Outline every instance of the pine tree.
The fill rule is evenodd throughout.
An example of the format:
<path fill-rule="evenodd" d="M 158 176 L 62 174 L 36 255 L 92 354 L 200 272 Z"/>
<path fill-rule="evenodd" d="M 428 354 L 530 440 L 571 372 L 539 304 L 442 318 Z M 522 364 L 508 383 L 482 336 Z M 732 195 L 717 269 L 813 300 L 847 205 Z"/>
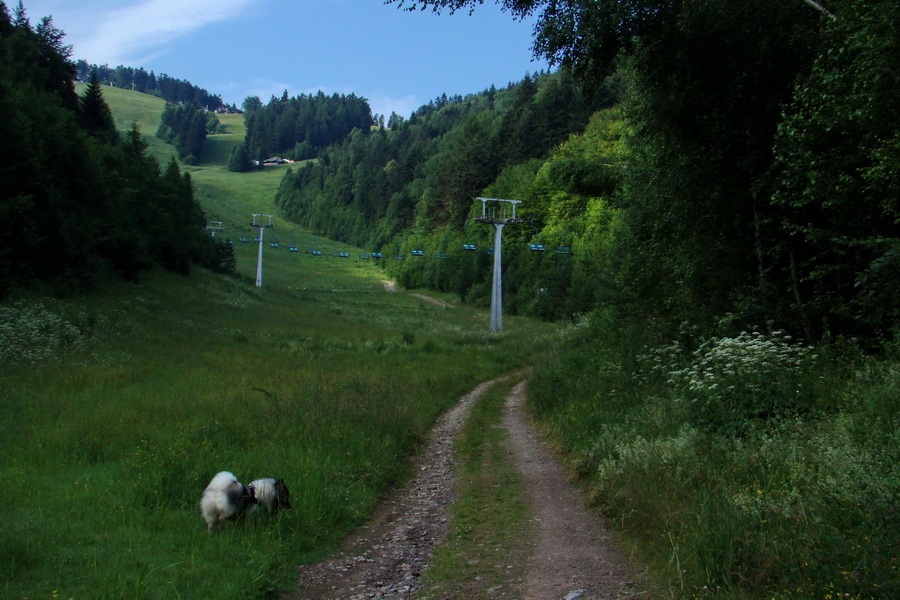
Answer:
<path fill-rule="evenodd" d="M 90 81 L 79 101 L 79 113 L 81 124 L 91 135 L 100 140 L 109 143 L 118 143 L 119 137 L 111 111 L 103 97 L 102 90 L 96 70 L 91 73 Z"/>

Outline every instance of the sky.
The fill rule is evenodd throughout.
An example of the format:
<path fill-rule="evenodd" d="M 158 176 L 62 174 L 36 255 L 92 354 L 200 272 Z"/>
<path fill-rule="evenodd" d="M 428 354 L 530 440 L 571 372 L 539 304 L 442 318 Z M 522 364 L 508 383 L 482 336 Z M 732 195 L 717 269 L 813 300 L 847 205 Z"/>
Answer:
<path fill-rule="evenodd" d="M 436 15 L 431 10 L 408 12 L 376 0 L 26 0 L 22 1 L 33 27 L 45 16 L 52 16 L 54 25 L 66 33 L 64 43 L 73 45 L 73 60 L 83 59 L 90 63 L 141 68 L 187 81 L 221 97 L 225 103 L 240 106 L 247 96 L 257 96 L 265 103 L 287 90 L 289 96 L 319 92 L 365 96 L 375 114 L 408 116 L 417 108 L 442 95 L 464 95 L 522 80 L 526 74 L 548 69 L 547 61 L 532 58 L 533 21 L 517 21 L 489 0 L 473 11 Z M 5 0 L 10 12 L 19 0 Z"/>

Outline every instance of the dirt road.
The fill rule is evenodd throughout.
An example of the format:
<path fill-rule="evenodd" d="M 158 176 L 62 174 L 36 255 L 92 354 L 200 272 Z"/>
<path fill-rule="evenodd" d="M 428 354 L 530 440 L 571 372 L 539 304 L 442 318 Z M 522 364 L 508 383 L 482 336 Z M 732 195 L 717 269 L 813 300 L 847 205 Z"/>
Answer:
<path fill-rule="evenodd" d="M 424 450 L 415 463 L 415 476 L 406 488 L 394 491 L 377 512 L 371 523 L 351 538 L 339 554 L 326 562 L 302 566 L 299 570 L 298 590 L 286 596 L 286 600 L 362 599 L 377 598 L 403 599 L 416 598 L 419 576 L 427 568 L 434 549 L 444 537 L 448 528 L 446 512 L 453 499 L 455 461 L 452 443 L 471 407 L 486 390 L 498 380 L 482 383 L 465 397 L 437 423 Z M 526 383 L 522 382 L 513 389 L 506 401 L 503 424 L 509 435 L 511 449 L 524 480 L 538 534 L 537 548 L 529 563 L 523 600 L 605 600 L 631 598 L 650 598 L 624 556 L 617 551 L 614 538 L 606 531 L 598 518 L 584 509 L 577 492 L 566 478 L 557 460 L 529 422 L 523 404 Z"/>

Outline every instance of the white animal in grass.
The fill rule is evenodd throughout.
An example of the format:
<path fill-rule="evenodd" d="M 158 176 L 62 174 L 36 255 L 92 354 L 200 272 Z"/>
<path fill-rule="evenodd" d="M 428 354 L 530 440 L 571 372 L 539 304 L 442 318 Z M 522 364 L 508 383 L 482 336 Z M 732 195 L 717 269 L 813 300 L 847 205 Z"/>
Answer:
<path fill-rule="evenodd" d="M 263 478 L 252 481 L 250 485 L 255 490 L 257 505 L 253 507 L 254 511 L 258 508 L 262 508 L 266 509 L 273 514 L 280 510 L 287 510 L 291 508 L 289 496 L 291 496 L 286 485 L 284 479 L 266 478 Z"/>
<path fill-rule="evenodd" d="M 234 475 L 227 471 L 222 471 L 215 476 L 204 491 L 201 498 L 200 505 L 201 512 L 210 532 L 217 526 L 224 527 L 228 521 L 240 518 L 250 507 L 256 503 L 255 491 L 252 485 L 246 486 L 238 481 Z"/>

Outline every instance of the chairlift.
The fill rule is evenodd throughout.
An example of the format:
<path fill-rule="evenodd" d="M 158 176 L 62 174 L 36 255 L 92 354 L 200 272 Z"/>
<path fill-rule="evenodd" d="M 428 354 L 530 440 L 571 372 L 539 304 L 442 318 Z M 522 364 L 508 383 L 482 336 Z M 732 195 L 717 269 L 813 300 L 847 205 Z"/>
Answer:
<path fill-rule="evenodd" d="M 363 260 L 367 260 L 370 259 L 370 254 L 368 253 L 362 253 L 359 255 L 359 259 Z"/>
<path fill-rule="evenodd" d="M 415 248 L 417 244 L 415 242 L 413 248 L 411 251 L 411 255 L 416 256 L 425 256 L 425 251 L 419 248 Z M 414 234 L 415 241 L 417 242 L 417 236 Z"/>
<path fill-rule="evenodd" d="M 529 244 L 530 251 L 535 252 L 544 252 L 545 248 L 543 244 L 540 243 L 540 235 L 538 229 L 533 225 L 534 217 L 533 215 L 531 221 L 531 225 L 534 230 L 536 238 L 536 243 Z"/>
<path fill-rule="evenodd" d="M 242 245 L 247 245 L 248 243 L 248 241 L 246 237 L 241 237 L 240 236 L 239 241 Z"/>
<path fill-rule="evenodd" d="M 291 252 L 298 252 L 299 250 L 295 242 L 295 237 L 293 231 L 291 235 L 291 240 L 289 248 L 290 253 Z"/>
<path fill-rule="evenodd" d="M 371 257 L 374 259 L 379 259 L 383 258 L 383 254 L 379 251 L 376 251 L 371 253 Z"/>
<path fill-rule="evenodd" d="M 477 244 L 473 243 L 463 243 L 462 247 L 464 251 L 477 251 Z M 467 236 L 468 225 L 469 223 L 467 218 L 465 225 L 464 231 Z"/>
<path fill-rule="evenodd" d="M 441 238 L 439 249 L 433 255 L 435 259 L 447 259 L 449 254 L 444 250 L 446 241 L 446 231 Z"/>
<path fill-rule="evenodd" d="M 565 234 L 568 229 L 568 224 L 561 235 L 560 243 L 554 251 L 555 254 L 560 255 L 571 255 L 571 250 L 570 246 L 564 245 L 564 238 Z"/>
<path fill-rule="evenodd" d="M 309 254 L 314 257 L 323 255 L 319 247 L 316 236 L 315 238 L 314 236 L 314 247 L 309 248 L 308 251 Z"/>

